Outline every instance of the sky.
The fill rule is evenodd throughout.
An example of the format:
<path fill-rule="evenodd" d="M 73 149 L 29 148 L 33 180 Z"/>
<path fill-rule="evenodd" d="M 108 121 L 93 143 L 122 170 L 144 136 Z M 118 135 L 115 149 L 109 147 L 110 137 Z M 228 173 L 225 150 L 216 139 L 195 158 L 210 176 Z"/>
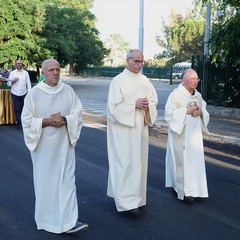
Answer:
<path fill-rule="evenodd" d="M 140 0 L 94 0 L 94 8 L 90 11 L 95 15 L 97 19 L 96 26 L 100 33 L 100 37 L 103 42 L 109 38 L 110 34 L 120 34 L 125 41 L 129 42 L 130 48 L 138 48 L 139 36 L 139 18 L 140 12 L 139 8 L 140 4 Z M 163 20 L 168 22 L 171 10 L 174 9 L 179 13 L 183 14 L 192 7 L 193 0 L 144 0 L 144 25 L 143 23 L 144 30 L 143 51 L 146 58 L 151 58 L 157 53 L 161 52 L 161 48 L 157 45 L 155 37 L 162 34 L 161 28 Z"/>

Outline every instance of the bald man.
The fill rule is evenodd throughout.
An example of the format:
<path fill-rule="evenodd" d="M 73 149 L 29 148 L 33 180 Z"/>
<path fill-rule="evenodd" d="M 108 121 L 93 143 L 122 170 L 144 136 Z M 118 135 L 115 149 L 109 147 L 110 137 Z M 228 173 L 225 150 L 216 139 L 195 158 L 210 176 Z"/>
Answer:
<path fill-rule="evenodd" d="M 75 180 L 75 145 L 80 136 L 82 125 L 82 106 L 79 99 L 71 87 L 59 81 L 60 77 L 60 65 L 55 59 L 48 59 L 42 63 L 42 70 L 45 80 L 39 83 L 30 91 L 26 97 L 22 114 L 22 119 L 24 138 L 26 144 L 30 151 L 33 164 L 34 187 L 36 200 L 35 207 L 35 219 L 38 230 L 45 230 L 54 233 L 71 233 L 87 229 L 88 225 L 78 221 L 78 209 Z"/>

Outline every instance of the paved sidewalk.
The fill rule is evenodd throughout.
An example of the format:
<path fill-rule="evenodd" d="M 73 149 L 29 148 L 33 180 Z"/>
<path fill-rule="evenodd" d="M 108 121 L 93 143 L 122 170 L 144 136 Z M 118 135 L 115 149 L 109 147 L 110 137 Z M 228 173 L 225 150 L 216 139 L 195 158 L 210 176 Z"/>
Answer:
<path fill-rule="evenodd" d="M 238 145 L 240 146 L 240 120 L 238 119 L 230 119 L 226 118 L 214 117 L 210 115 L 210 121 L 208 125 L 208 129 L 210 133 L 210 135 L 204 135 L 204 139 L 209 140 L 216 141 L 224 143 L 228 143 Z M 156 123 L 156 127 L 160 128 L 162 128 L 160 127 L 167 128 L 167 124 L 163 116 L 159 116 Z"/>

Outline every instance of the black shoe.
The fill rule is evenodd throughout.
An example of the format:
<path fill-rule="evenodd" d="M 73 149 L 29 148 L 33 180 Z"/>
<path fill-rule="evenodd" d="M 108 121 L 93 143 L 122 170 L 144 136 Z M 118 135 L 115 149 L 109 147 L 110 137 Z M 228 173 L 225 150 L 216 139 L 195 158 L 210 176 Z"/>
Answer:
<path fill-rule="evenodd" d="M 88 228 L 88 224 L 79 222 L 77 222 L 75 226 L 71 229 L 65 232 L 69 234 L 71 233 L 74 233 L 80 231 L 86 231 Z"/>
<path fill-rule="evenodd" d="M 190 196 L 186 196 L 185 195 L 184 200 L 186 203 L 191 203 L 195 201 L 194 197 Z"/>
<path fill-rule="evenodd" d="M 140 215 L 141 212 L 139 208 L 135 208 L 130 210 L 127 212 L 131 215 L 129 216 L 135 216 Z"/>

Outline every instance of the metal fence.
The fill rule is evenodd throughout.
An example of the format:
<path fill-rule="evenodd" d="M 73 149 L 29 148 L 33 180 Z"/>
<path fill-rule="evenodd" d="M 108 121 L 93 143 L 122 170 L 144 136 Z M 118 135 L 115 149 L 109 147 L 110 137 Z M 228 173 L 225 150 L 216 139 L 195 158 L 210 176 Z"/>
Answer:
<path fill-rule="evenodd" d="M 213 64 L 209 61 L 197 60 L 193 59 L 192 64 L 193 68 L 197 71 L 201 81 L 197 89 L 202 93 L 205 100 L 208 104 L 218 106 L 237 108 L 240 108 L 240 67 L 234 67 L 222 64 L 223 63 Z M 143 67 L 143 74 L 152 79 L 168 79 L 170 84 L 172 84 L 175 77 L 173 67 Z M 122 72 L 125 67 L 92 67 L 86 69 L 83 73 L 89 76 L 104 77 L 113 77 Z M 205 89 L 202 88 L 205 87 Z"/>
<path fill-rule="evenodd" d="M 120 73 L 124 70 L 124 67 L 91 67 L 84 70 L 84 74 L 92 76 L 103 77 L 113 77 Z M 153 79 L 153 78 L 158 79 L 171 79 L 172 73 L 172 67 L 155 68 L 153 67 L 143 67 L 143 74 L 147 76 L 148 78 Z"/>
<path fill-rule="evenodd" d="M 236 67 L 230 66 L 226 64 L 220 63 L 211 63 L 211 61 L 204 61 L 202 60 L 197 62 L 196 66 L 194 67 L 198 73 L 200 78 L 203 79 L 199 85 L 199 92 L 205 92 L 204 97 L 207 103 L 212 105 L 219 106 L 236 108 L 240 108 L 240 66 Z"/>

